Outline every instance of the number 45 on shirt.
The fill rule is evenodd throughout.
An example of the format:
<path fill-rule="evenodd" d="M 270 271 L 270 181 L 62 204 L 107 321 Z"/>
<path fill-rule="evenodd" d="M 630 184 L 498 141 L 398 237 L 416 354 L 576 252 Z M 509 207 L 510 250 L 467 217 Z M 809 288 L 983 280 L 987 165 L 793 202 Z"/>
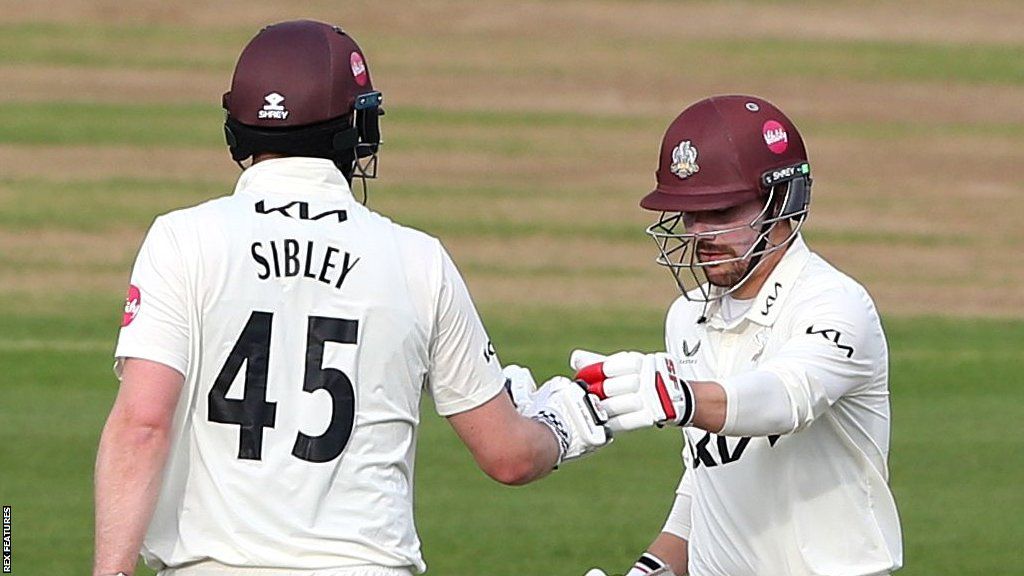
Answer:
<path fill-rule="evenodd" d="M 276 417 L 276 402 L 268 402 L 266 398 L 273 313 L 253 311 L 208 394 L 208 419 L 212 422 L 239 425 L 239 442 L 238 459 L 261 460 L 264 428 L 274 428 Z M 322 388 L 330 394 L 333 406 L 330 424 L 322 435 L 313 437 L 299 431 L 292 450 L 294 457 L 311 462 L 321 463 L 333 460 L 342 453 L 350 437 L 354 421 L 355 399 L 352 382 L 343 371 L 333 368 L 322 368 L 325 343 L 357 344 L 358 321 L 345 319 L 309 316 L 308 326 L 303 390 L 311 393 Z M 243 399 L 227 399 L 227 393 L 244 362 L 246 366 Z"/>

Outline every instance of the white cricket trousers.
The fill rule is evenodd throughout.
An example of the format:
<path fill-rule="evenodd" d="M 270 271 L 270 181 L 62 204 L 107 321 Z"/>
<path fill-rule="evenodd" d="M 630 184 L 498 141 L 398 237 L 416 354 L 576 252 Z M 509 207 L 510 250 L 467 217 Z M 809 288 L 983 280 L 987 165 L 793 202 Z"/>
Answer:
<path fill-rule="evenodd" d="M 311 570 L 305 569 L 301 570 L 270 568 L 247 568 L 227 566 L 216 562 L 206 561 L 179 568 L 166 568 L 158 573 L 158 576 L 413 576 L 414 572 L 411 569 L 369 566 L 363 567 L 337 568 Z"/>

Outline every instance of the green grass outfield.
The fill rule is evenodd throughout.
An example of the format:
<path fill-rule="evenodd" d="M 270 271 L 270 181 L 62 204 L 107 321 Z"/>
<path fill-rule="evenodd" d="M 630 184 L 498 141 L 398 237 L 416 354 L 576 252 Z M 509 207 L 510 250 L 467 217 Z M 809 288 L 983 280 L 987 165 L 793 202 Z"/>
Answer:
<path fill-rule="evenodd" d="M 111 356 L 132 259 L 154 215 L 230 192 L 238 173 L 223 145 L 220 102 L 240 47 L 267 22 L 305 16 L 339 23 L 358 37 L 386 106 L 379 181 L 372 183 L 369 207 L 442 238 L 465 276 L 503 360 L 531 366 L 539 378 L 563 371 L 570 348 L 660 348 L 663 311 L 676 293 L 670 278 L 652 262 L 656 249 L 642 231 L 652 219 L 636 203 L 650 189 L 663 128 L 686 104 L 714 93 L 753 93 L 775 101 L 801 127 L 815 174 L 813 210 L 804 231 L 811 247 L 869 287 L 891 337 L 893 421 L 891 477 L 904 524 L 906 576 L 1020 575 L 1024 529 L 1024 412 L 1020 375 L 1024 369 L 1024 235 L 1019 220 L 1024 211 L 1024 3 L 1007 0 L 905 0 L 901 2 L 754 0 L 665 2 L 661 0 L 370 2 L 198 2 L 48 0 L 4 3 L 0 18 L 0 316 L 0 504 L 13 506 L 13 573 L 28 576 L 88 573 L 92 554 L 92 469 L 99 432 L 116 392 Z M 566 467 L 533 487 L 507 488 L 486 479 L 427 400 L 417 463 L 417 516 L 431 575 L 581 576 L 591 565 L 622 572 L 659 529 L 680 472 L 678 432 L 651 430 L 624 436 L 603 453 Z"/>
<path fill-rule="evenodd" d="M 1024 541 L 1024 525 L 1013 511 L 1024 507 L 1021 422 L 1024 415 L 1017 388 L 1024 323 L 1015 321 L 963 321 L 923 318 L 887 320 L 891 349 L 894 424 L 891 463 L 892 482 L 903 520 L 908 575 L 1019 574 L 1019 543 Z M 538 484 L 514 489 L 498 485 L 479 472 L 444 420 L 433 414 L 427 401 L 418 457 L 417 515 L 431 574 L 578 575 L 593 564 L 622 571 L 658 530 L 679 473 L 679 434 L 669 430 L 641 432 L 619 438 L 611 448 L 587 460 L 569 465 Z M 117 389 L 109 367 L 121 302 L 112 299 L 69 301 L 42 312 L 22 313 L 10 300 L 1 305 L 5 327 L 0 338 L 0 364 L 4 367 L 0 416 L 0 460 L 3 464 L 0 502 L 13 507 L 14 574 L 70 574 L 86 572 L 91 556 L 91 471 L 99 430 Z M 622 310 L 578 312 L 538 307 L 517 310 L 484 309 L 483 313 L 505 360 L 532 365 L 540 376 L 564 370 L 563 361 L 573 345 L 608 350 L 629 346 L 654 349 L 661 340 L 659 315 Z"/>

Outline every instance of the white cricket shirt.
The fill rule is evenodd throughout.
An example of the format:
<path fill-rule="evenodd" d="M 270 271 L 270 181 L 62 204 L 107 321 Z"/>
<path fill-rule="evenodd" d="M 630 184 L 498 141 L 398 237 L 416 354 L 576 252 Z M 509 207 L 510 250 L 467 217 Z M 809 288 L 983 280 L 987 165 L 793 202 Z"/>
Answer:
<path fill-rule="evenodd" d="M 398 225 L 356 203 L 343 176 L 329 160 L 287 157 L 261 162 L 243 172 L 233 195 L 156 218 L 134 265 L 125 320 L 114 355 L 159 361 L 186 375 L 177 411 L 171 451 L 157 507 L 142 550 L 150 566 L 174 566 L 205 559 L 238 566 L 308 569 L 372 565 L 425 570 L 413 518 L 413 468 L 421 389 L 431 392 L 438 413 L 446 416 L 475 408 L 500 393 L 505 378 L 460 274 L 437 239 Z"/>
<path fill-rule="evenodd" d="M 706 322 L 699 322 L 705 305 L 679 298 L 669 310 L 666 325 L 666 349 L 681 360 L 684 377 L 721 382 L 728 395 L 728 415 L 722 436 L 691 427 L 684 430 L 686 470 L 679 488 L 681 506 L 690 501 L 689 567 L 691 576 L 849 576 L 886 574 L 902 565 L 901 531 L 895 504 L 887 483 L 890 421 L 887 344 L 874 304 L 863 287 L 808 250 L 799 236 L 772 272 L 747 312 L 727 324 L 719 313 L 719 303 L 710 305 Z"/>

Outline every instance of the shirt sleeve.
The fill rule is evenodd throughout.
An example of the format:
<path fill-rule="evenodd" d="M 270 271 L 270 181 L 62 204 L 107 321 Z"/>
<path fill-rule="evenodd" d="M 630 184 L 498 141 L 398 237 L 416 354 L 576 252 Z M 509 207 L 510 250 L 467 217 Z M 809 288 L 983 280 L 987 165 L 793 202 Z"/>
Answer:
<path fill-rule="evenodd" d="M 691 477 L 688 473 L 684 472 L 676 492 L 675 500 L 661 531 L 674 535 L 685 540 L 689 540 L 692 526 L 691 514 L 692 500 L 692 482 Z"/>
<path fill-rule="evenodd" d="M 727 413 L 725 426 L 720 433 L 732 436 L 757 436 L 789 433 L 805 428 L 841 398 L 872 382 L 879 362 L 887 362 L 884 335 L 874 307 L 866 293 L 847 288 L 831 290 L 800 306 L 801 312 L 789 323 L 790 337 L 782 347 L 755 370 L 724 379 L 721 383 L 727 394 Z"/>
<path fill-rule="evenodd" d="M 125 311 L 115 353 L 115 372 L 120 379 L 123 361 L 127 358 L 139 358 L 154 361 L 173 368 L 183 375 L 187 374 L 190 345 L 190 331 L 188 317 L 188 300 L 186 276 L 180 249 L 171 229 L 164 218 L 158 218 L 151 227 L 140 250 L 133 268 Z"/>
<path fill-rule="evenodd" d="M 477 312 L 462 278 L 447 252 L 441 247 L 441 279 L 436 308 L 434 333 L 430 345 L 431 364 L 428 376 L 428 386 L 439 415 L 448 416 L 475 408 L 489 400 L 503 390 L 504 378 L 496 353 Z"/>

